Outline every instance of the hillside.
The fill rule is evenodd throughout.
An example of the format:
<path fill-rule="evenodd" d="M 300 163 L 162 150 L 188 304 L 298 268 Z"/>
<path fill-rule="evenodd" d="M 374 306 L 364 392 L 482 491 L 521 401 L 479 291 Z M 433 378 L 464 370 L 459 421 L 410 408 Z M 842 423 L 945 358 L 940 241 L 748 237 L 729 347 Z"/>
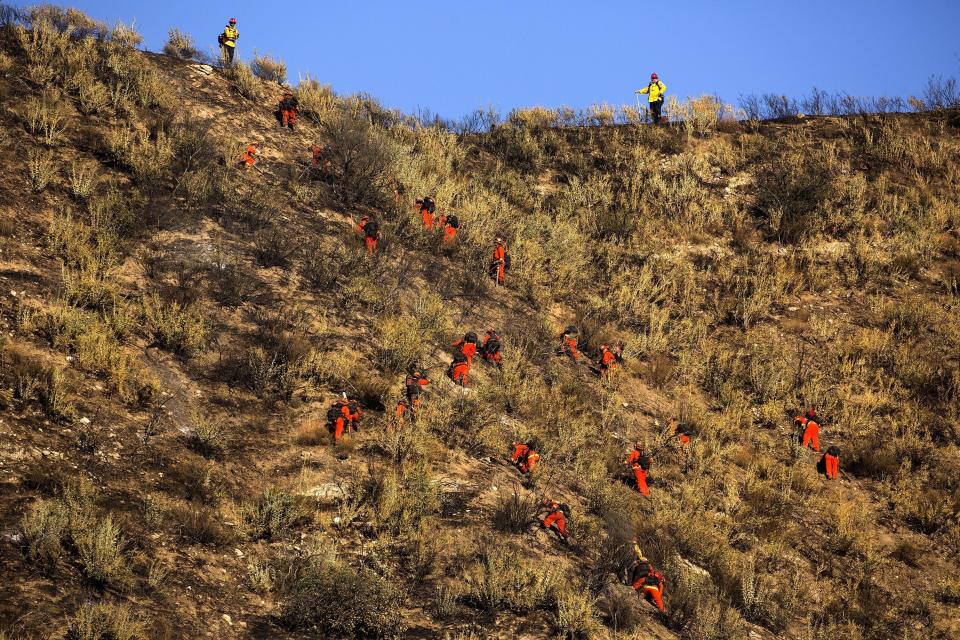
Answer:
<path fill-rule="evenodd" d="M 283 88 L 255 77 L 248 67 L 211 71 L 188 60 L 137 51 L 137 33 L 121 26 L 110 29 L 76 13 L 50 9 L 0 26 L 0 493 L 0 638 L 502 638 L 916 640 L 960 637 L 960 113 L 950 111 L 738 122 L 721 119 L 722 105 L 686 103 L 700 117 L 662 127 L 612 124 L 601 107 L 586 119 L 542 107 L 518 111 L 483 132 L 458 135 L 386 110 L 369 96 L 338 96 L 316 81 L 301 82 L 299 125 L 284 130 L 273 113 Z M 445 376 L 458 337 L 495 327 L 503 341 L 502 370 L 475 357 L 466 390 Z M 627 585 L 634 539 L 666 580 L 664 613 L 644 601 Z M 840 446 L 840 476 L 829 481 L 817 468 L 822 455 L 801 446 L 793 419 L 811 406 L 823 417 L 819 447 Z M 432 377 L 414 421 L 394 418 L 408 368 L 415 362 Z M 343 393 L 360 402 L 360 429 L 335 444 L 327 426 L 328 407 Z M 425 228 L 414 200 L 428 194 L 461 222 L 453 243 Z M 547 497 L 570 505 L 569 542 L 538 527 L 537 507 Z M 636 441 L 652 452 L 648 498 L 635 491 L 625 459 Z M 512 442 L 537 440 L 541 459 L 529 478 L 511 465 Z M 486 271 L 499 235 L 512 258 L 504 287 L 496 287 Z M 365 214 L 380 221 L 382 239 L 370 257 L 353 225 Z M 607 379 L 596 374 L 601 345 L 624 344 L 624 361 Z M 555 354 L 561 331 L 577 326 L 582 362 Z M 330 169 L 310 163 L 313 145 L 325 147 Z M 262 152 L 252 169 L 239 164 L 250 143 Z"/>

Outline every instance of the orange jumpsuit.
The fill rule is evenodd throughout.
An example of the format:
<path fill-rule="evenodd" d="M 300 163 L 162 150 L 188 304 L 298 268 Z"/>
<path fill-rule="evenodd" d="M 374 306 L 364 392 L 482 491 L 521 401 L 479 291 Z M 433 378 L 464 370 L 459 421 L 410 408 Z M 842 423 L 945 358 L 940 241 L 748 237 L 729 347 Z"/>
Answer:
<path fill-rule="evenodd" d="M 404 422 L 406 414 L 408 410 L 408 404 L 406 400 L 401 399 L 398 403 L 395 412 L 395 419 L 396 423 L 401 424 Z"/>
<path fill-rule="evenodd" d="M 839 458 L 840 452 L 839 448 L 832 444 L 826 451 L 823 458 L 824 462 L 825 475 L 829 479 L 834 480 L 838 479 L 839 467 Z"/>
<path fill-rule="evenodd" d="M 506 254 L 505 247 L 502 243 L 498 243 L 493 253 L 491 265 L 491 272 L 495 271 L 496 281 L 498 285 L 503 285 L 505 281 L 505 260 Z"/>
<path fill-rule="evenodd" d="M 563 354 L 568 356 L 575 361 L 580 361 L 581 356 L 577 348 L 578 342 L 576 337 L 565 333 L 561 338 L 561 351 Z"/>
<path fill-rule="evenodd" d="M 514 450 L 512 456 L 512 460 L 522 474 L 527 474 L 533 471 L 539 458 L 539 454 L 530 448 L 527 444 L 520 442 L 514 443 Z"/>
<path fill-rule="evenodd" d="M 624 464 L 630 465 L 635 477 L 637 491 L 649 498 L 649 490 L 647 482 L 647 473 L 650 463 L 650 457 L 639 448 L 635 447 L 629 454 Z"/>
<path fill-rule="evenodd" d="M 605 345 L 601 349 L 601 357 L 600 364 L 601 374 L 608 377 L 610 373 L 616 366 L 616 357 L 613 352 L 608 349 Z"/>
<path fill-rule="evenodd" d="M 811 443 L 814 451 L 819 451 L 819 425 L 816 420 L 803 416 L 799 416 L 795 418 L 795 423 L 803 427 L 802 443 L 802 447 L 807 448 Z"/>
<path fill-rule="evenodd" d="M 470 365 L 467 361 L 462 363 L 454 363 L 450 372 L 450 376 L 454 383 L 464 387 L 468 385 L 468 376 Z"/>
<path fill-rule="evenodd" d="M 568 536 L 566 525 L 566 518 L 558 503 L 552 501 L 547 504 L 548 508 L 548 512 L 541 524 L 547 529 L 555 528 L 561 538 L 566 540 Z"/>
<path fill-rule="evenodd" d="M 661 612 L 665 610 L 662 598 L 665 590 L 663 575 L 659 572 L 651 569 L 649 573 L 637 582 L 642 582 L 639 587 L 643 589 L 645 599 L 654 603 Z M 637 583 L 634 583 L 634 588 L 638 589 Z"/>
<path fill-rule="evenodd" d="M 241 160 L 245 167 L 251 167 L 256 163 L 257 159 L 258 151 L 254 144 L 249 144 L 242 155 Z"/>
<path fill-rule="evenodd" d="M 448 224 L 444 224 L 443 235 L 442 243 L 447 244 L 451 243 L 454 239 L 457 233 L 457 229 Z"/>
<path fill-rule="evenodd" d="M 466 356 L 468 365 L 472 365 L 472 359 L 477 350 L 477 344 L 461 339 L 452 345 L 454 349 L 458 350 Z"/>
<path fill-rule="evenodd" d="M 335 442 L 339 442 L 345 431 L 348 427 L 348 419 L 342 416 L 338 416 L 334 424 L 334 436 Z"/>

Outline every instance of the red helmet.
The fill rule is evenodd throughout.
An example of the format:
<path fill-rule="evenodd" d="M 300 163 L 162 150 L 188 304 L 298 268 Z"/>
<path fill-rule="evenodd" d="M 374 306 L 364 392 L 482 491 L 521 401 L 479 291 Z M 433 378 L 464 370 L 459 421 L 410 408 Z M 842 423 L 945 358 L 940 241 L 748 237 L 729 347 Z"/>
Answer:
<path fill-rule="evenodd" d="M 658 78 L 658 77 L 657 73 L 652 73 L 651 76 L 651 80 L 657 80 Z"/>
<path fill-rule="evenodd" d="M 230 18 L 229 23 L 232 24 L 236 24 L 236 18 Z"/>

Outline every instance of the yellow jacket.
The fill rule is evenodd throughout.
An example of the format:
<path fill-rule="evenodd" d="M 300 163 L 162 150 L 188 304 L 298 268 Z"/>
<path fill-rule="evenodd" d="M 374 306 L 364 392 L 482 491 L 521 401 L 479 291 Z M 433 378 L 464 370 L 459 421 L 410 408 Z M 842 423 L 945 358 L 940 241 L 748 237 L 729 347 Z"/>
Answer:
<path fill-rule="evenodd" d="M 239 34 L 238 30 L 234 27 L 227 25 L 225 28 L 223 33 L 225 41 L 225 46 L 235 47 L 235 42 L 238 38 Z"/>
<path fill-rule="evenodd" d="M 659 80 L 650 83 L 647 87 L 638 91 L 641 93 L 649 94 L 649 102 L 656 102 L 662 99 L 667 87 L 660 81 Z"/>

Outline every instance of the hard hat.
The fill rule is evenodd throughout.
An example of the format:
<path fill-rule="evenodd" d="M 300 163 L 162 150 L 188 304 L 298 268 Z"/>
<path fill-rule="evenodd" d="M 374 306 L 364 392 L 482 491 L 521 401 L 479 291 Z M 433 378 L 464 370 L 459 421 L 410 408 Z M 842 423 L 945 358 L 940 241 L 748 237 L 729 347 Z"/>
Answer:
<path fill-rule="evenodd" d="M 236 24 L 237 21 L 236 18 L 230 18 L 229 23 L 232 24 Z"/>
<path fill-rule="evenodd" d="M 657 73 L 652 73 L 651 76 L 651 80 L 657 80 L 658 78 L 658 77 Z"/>

